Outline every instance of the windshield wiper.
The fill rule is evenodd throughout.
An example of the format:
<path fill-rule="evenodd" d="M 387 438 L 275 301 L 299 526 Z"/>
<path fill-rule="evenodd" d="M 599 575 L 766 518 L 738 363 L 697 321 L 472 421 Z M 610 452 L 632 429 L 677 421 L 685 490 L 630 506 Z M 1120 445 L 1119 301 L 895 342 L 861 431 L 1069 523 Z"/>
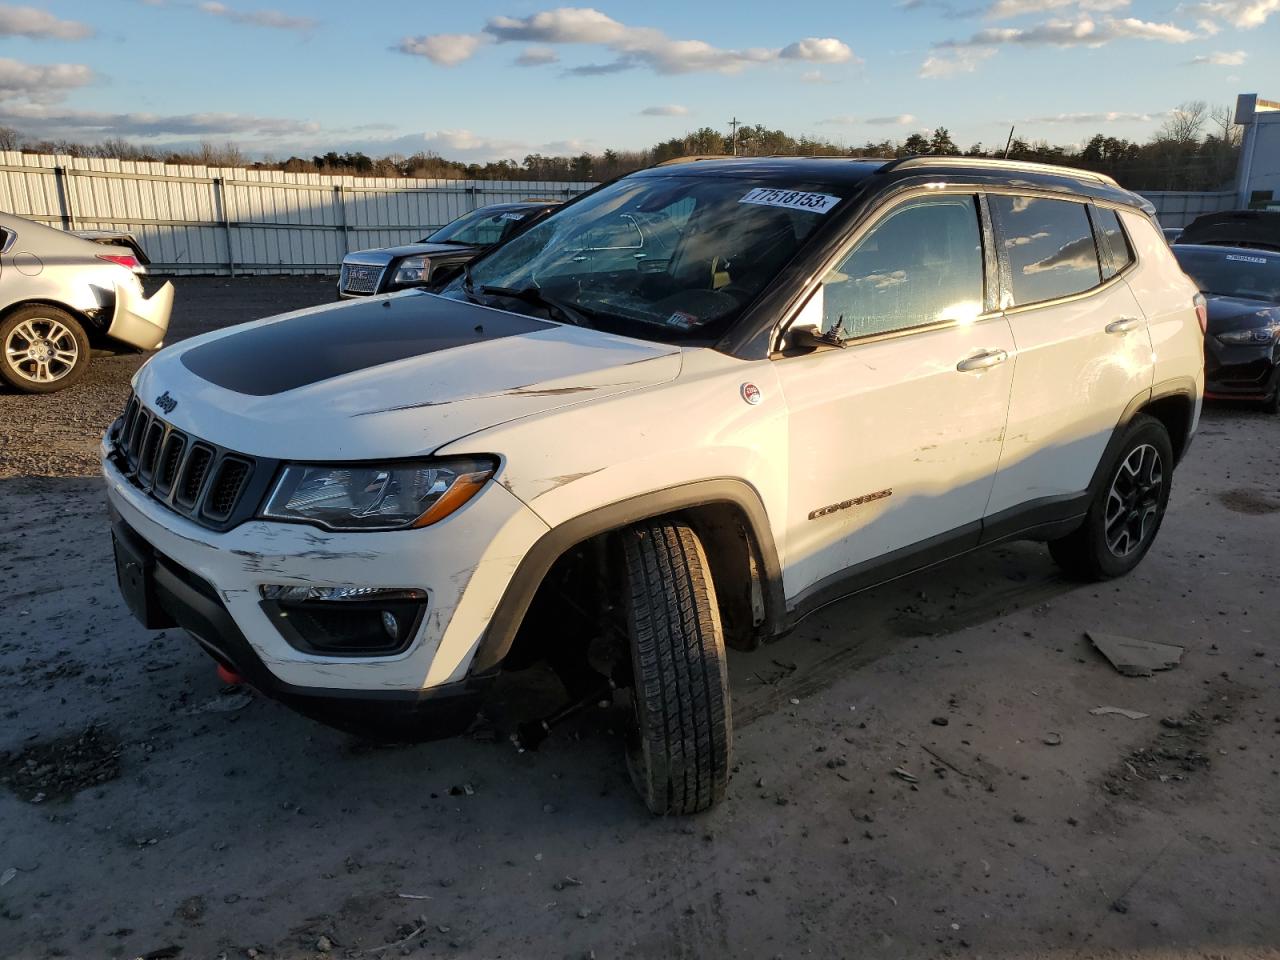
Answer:
<path fill-rule="evenodd" d="M 517 288 L 494 285 L 484 285 L 479 288 L 481 293 L 515 299 L 547 310 L 565 322 L 579 327 L 592 327 L 586 314 L 558 300 L 547 297 L 536 284 Z M 464 284 L 470 281 L 469 271 Z"/>

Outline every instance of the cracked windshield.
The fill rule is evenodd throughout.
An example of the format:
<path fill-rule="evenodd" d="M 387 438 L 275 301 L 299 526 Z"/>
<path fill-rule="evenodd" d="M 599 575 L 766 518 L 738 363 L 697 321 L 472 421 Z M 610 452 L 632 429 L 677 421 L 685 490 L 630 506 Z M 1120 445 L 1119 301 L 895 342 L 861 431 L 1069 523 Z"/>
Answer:
<path fill-rule="evenodd" d="M 636 178 L 606 187 L 535 226 L 482 261 L 445 292 L 456 298 L 475 298 L 506 309 L 533 309 L 557 320 L 658 340 L 708 339 L 719 335 L 764 289 L 843 198 L 842 186 L 809 184 L 776 188 L 746 179 L 664 176 Z"/>

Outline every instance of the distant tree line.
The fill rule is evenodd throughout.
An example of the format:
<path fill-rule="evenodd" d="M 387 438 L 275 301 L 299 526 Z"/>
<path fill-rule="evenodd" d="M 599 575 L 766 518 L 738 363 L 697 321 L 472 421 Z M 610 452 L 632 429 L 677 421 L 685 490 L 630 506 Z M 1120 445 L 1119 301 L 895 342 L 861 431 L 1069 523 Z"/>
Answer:
<path fill-rule="evenodd" d="M 1045 140 L 1028 141 L 1015 136 L 1007 144 L 957 146 L 946 127 L 938 127 L 930 134 L 912 133 L 903 140 L 868 141 L 859 146 L 808 135 L 795 136 L 760 125 L 742 125 L 733 136 L 707 126 L 640 150 L 613 150 L 569 156 L 526 155 L 521 162 L 511 159 L 479 163 L 451 160 L 429 152 L 373 158 L 359 151 L 250 162 L 237 145 L 204 143 L 190 151 L 162 152 L 115 137 L 95 144 L 27 139 L 17 130 L 0 126 L 0 150 L 131 160 L 361 176 L 496 180 L 601 181 L 667 160 L 696 155 L 825 155 L 891 158 L 922 154 L 997 157 L 1061 164 L 1109 174 L 1127 188 L 1150 190 L 1215 190 L 1231 186 L 1240 146 L 1240 129 L 1232 123 L 1230 107 L 1210 108 L 1204 101 L 1192 101 L 1174 110 L 1150 139 L 1142 143 L 1097 133 L 1081 147 L 1054 145 Z"/>

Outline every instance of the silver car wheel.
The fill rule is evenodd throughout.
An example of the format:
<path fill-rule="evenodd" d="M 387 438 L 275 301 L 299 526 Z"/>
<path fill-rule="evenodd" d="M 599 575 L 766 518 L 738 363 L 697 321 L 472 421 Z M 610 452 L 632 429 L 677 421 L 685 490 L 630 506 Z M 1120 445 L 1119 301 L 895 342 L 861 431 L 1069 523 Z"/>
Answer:
<path fill-rule="evenodd" d="M 1149 444 L 1143 444 L 1134 448 L 1119 466 L 1108 495 L 1104 522 L 1106 543 L 1111 553 L 1118 558 L 1124 558 L 1142 546 L 1153 529 L 1159 516 L 1163 483 L 1162 459 L 1156 448 Z"/>
<path fill-rule="evenodd" d="M 75 334 L 64 324 L 52 318 L 32 317 L 18 324 L 11 330 L 4 345 L 6 364 L 22 379 L 35 383 L 52 383 L 68 375 L 75 366 L 80 356 L 80 349 Z"/>

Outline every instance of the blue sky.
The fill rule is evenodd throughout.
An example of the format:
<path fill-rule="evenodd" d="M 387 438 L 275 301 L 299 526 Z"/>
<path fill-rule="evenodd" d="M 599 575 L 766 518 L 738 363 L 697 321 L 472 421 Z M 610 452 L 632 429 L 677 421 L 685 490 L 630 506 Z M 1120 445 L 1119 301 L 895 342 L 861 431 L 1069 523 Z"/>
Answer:
<path fill-rule="evenodd" d="M 1280 0 L 903 0 L 899 2 L 646 2 L 567 7 L 521 0 L 378 2 L 275 0 L 54 0 L 29 6 L 0 3 L 0 121 L 31 136 L 94 141 L 111 135 L 162 146 L 233 140 L 254 157 L 357 148 L 380 154 L 430 150 L 461 160 L 641 147 L 707 124 L 724 129 L 729 117 L 856 144 L 947 125 L 958 143 L 1002 143 L 1012 122 L 1024 138 L 1076 144 L 1097 132 L 1145 139 L 1182 100 L 1232 103 L 1240 91 L 1280 98 Z"/>

